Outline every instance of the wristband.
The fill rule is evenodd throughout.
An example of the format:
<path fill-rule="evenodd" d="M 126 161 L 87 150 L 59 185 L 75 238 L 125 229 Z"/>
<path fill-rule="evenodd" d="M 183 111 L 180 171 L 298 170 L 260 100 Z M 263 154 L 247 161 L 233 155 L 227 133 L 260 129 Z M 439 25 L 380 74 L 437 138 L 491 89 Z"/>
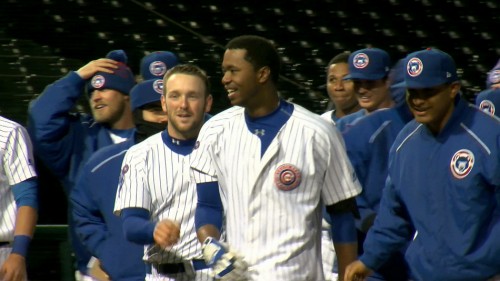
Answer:
<path fill-rule="evenodd" d="M 13 244 L 13 248 L 11 253 L 15 253 L 20 255 L 24 257 L 26 257 L 31 240 L 31 237 L 30 237 L 26 235 L 15 235 L 14 238 Z"/>

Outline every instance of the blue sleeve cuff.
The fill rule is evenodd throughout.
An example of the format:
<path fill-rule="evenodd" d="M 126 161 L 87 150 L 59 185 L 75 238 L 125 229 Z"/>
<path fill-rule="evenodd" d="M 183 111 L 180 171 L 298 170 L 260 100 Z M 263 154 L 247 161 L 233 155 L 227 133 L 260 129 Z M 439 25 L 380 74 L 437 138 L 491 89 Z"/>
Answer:
<path fill-rule="evenodd" d="M 22 206 L 28 206 L 33 208 L 38 209 L 38 183 L 36 178 L 30 178 L 30 179 L 23 181 L 12 186 L 12 192 L 18 208 Z"/>
<path fill-rule="evenodd" d="M 154 239 L 153 235 L 156 224 L 156 222 L 149 221 L 150 214 L 148 210 L 140 208 L 127 208 L 122 210 L 123 231 L 126 239 L 132 242 L 143 245 L 150 244 L 154 243 Z"/>
<path fill-rule="evenodd" d="M 197 184 L 197 191 L 198 199 L 197 206 L 195 214 L 195 225 L 197 230 L 201 227 L 205 225 L 214 225 L 220 232 L 222 228 L 223 214 L 223 208 L 220 196 L 218 182 L 209 182 L 205 183 Z"/>
<path fill-rule="evenodd" d="M 355 225 L 354 215 L 350 212 L 343 212 L 341 213 L 330 214 L 332 222 L 332 239 L 334 243 L 352 243 L 357 242 L 357 235 Z"/>
<path fill-rule="evenodd" d="M 15 235 L 14 238 L 12 252 L 10 253 L 15 253 L 20 255 L 24 257 L 26 257 L 31 240 L 31 237 L 24 235 Z"/>

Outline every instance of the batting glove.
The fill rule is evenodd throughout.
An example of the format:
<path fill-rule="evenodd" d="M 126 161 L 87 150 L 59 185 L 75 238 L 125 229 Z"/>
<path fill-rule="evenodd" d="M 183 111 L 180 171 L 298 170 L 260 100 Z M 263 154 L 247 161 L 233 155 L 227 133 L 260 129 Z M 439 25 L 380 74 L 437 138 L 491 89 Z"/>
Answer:
<path fill-rule="evenodd" d="M 241 257 L 237 256 L 234 252 L 229 251 L 228 245 L 217 240 L 211 237 L 205 239 L 202 247 L 202 251 L 204 259 L 207 265 L 211 267 L 215 278 L 225 281 L 234 280 L 242 281 L 246 280 L 245 275 L 247 268 L 246 264 Z"/>

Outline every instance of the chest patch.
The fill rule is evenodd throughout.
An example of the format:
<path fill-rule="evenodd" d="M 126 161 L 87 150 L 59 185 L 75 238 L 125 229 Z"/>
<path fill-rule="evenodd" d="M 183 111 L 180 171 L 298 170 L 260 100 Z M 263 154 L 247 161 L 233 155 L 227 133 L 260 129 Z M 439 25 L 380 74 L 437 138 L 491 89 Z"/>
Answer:
<path fill-rule="evenodd" d="M 294 189 L 300 184 L 301 180 L 301 173 L 299 169 L 295 166 L 291 164 L 281 164 L 276 170 L 274 174 L 274 182 L 278 189 L 285 191 L 289 191 Z"/>
<path fill-rule="evenodd" d="M 465 177 L 469 174 L 473 167 L 475 161 L 473 153 L 469 150 L 465 149 L 461 149 L 454 154 L 451 160 L 450 167 L 452 173 L 455 178 L 460 179 L 464 178 Z"/>

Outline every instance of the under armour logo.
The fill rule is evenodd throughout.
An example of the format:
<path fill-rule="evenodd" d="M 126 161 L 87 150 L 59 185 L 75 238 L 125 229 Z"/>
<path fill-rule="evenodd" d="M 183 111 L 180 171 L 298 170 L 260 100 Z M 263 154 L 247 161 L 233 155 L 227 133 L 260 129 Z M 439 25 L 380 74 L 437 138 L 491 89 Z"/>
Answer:
<path fill-rule="evenodd" d="M 180 141 L 172 138 L 172 143 L 178 145 L 180 145 Z"/>
<path fill-rule="evenodd" d="M 254 134 L 258 136 L 261 135 L 259 136 L 264 136 L 265 134 L 265 129 L 260 129 L 262 130 L 256 129 L 254 130 Z"/>

